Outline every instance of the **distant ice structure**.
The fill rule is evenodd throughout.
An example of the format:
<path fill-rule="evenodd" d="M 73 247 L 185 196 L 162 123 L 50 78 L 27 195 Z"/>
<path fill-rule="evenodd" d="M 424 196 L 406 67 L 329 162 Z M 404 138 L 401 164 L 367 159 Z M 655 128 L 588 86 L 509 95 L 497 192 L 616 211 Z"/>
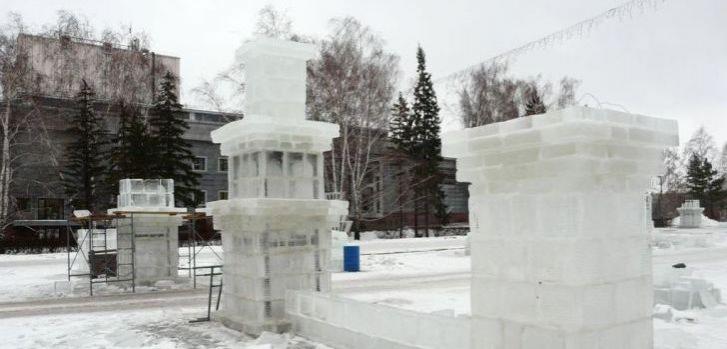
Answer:
<path fill-rule="evenodd" d="M 350 221 L 341 221 L 335 228 L 331 230 L 331 246 L 329 270 L 333 272 L 343 272 L 343 247 L 350 241 L 349 234 L 352 222 Z"/>
<path fill-rule="evenodd" d="M 699 228 L 701 225 L 702 215 L 704 208 L 700 207 L 700 200 L 686 200 L 677 210 L 679 213 L 679 228 Z"/>
<path fill-rule="evenodd" d="M 644 230 L 645 212 L 643 194 L 649 187 L 650 177 L 661 170 L 663 148 L 678 145 L 677 122 L 607 110 L 573 107 L 567 109 L 449 133 L 443 137 L 443 154 L 457 158 L 457 180 L 470 183 L 470 214 L 478 217 L 470 235 L 472 260 L 472 348 L 651 348 L 653 344 L 651 320 L 653 292 L 649 236 Z"/>
<path fill-rule="evenodd" d="M 174 208 L 174 181 L 171 179 L 122 179 L 119 183 L 119 194 L 117 197 L 117 206 L 120 208 L 132 208 L 136 209 L 143 208 L 151 208 L 155 210 L 162 207 Z"/>
<path fill-rule="evenodd" d="M 332 140 L 340 134 L 336 124 L 305 120 L 306 76 L 306 62 L 318 53 L 315 45 L 265 38 L 258 38 L 243 45 L 237 54 L 246 66 L 245 118 L 229 123 L 212 132 L 212 141 L 221 144 L 221 153 L 232 161 L 228 175 L 230 199 L 208 203 L 208 213 L 214 216 L 215 228 L 221 230 L 224 253 L 224 286 L 221 309 L 216 318 L 228 326 L 256 336 L 264 331 L 279 332 L 291 329 L 285 314 L 285 291 L 290 290 L 328 291 L 330 287 L 329 259 L 332 227 L 347 213 L 348 202 L 324 199 L 323 152 L 330 149 Z"/>
<path fill-rule="evenodd" d="M 129 231 L 133 226 L 135 251 L 134 256 L 134 276 L 138 284 L 153 284 L 160 280 L 171 280 L 177 278 L 178 262 L 178 227 L 183 224 L 181 215 L 187 209 L 174 207 L 174 183 L 172 179 L 122 179 L 119 183 L 118 207 L 109 210 L 110 215 L 116 212 L 132 217 L 130 220 L 117 224 L 118 236 L 117 244 L 121 246 L 131 246 L 131 235 Z M 130 249 L 120 249 L 117 257 L 118 275 L 131 275 L 131 268 L 129 264 L 131 260 Z"/>
<path fill-rule="evenodd" d="M 707 228 L 718 227 L 723 224 L 722 223 L 718 221 L 712 219 L 702 214 L 700 226 L 702 228 Z M 673 227 L 680 227 L 681 223 L 681 218 L 677 216 L 673 220 L 672 218 L 671 225 Z"/>

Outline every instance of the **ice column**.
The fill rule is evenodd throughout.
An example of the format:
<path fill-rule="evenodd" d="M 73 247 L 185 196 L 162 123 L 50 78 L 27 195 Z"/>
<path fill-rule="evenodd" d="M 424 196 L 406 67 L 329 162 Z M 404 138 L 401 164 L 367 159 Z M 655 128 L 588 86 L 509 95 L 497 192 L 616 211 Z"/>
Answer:
<path fill-rule="evenodd" d="M 134 241 L 134 274 L 137 284 L 151 284 L 160 280 L 171 280 L 177 278 L 178 262 L 178 228 L 182 223 L 182 214 L 187 209 L 174 207 L 174 182 L 170 179 L 122 179 L 119 183 L 119 194 L 117 198 L 117 208 L 109 210 L 109 213 L 119 212 L 131 218 L 119 220 L 117 224 L 117 236 L 119 249 L 118 260 L 118 275 L 123 278 L 130 274 L 131 249 L 125 248 L 131 246 L 131 231 L 133 223 Z"/>
<path fill-rule="evenodd" d="M 568 109 L 449 133 L 444 140 L 444 154 L 458 158 L 458 181 L 471 182 L 469 203 L 470 211 L 477 224 L 470 235 L 472 247 L 472 348 L 652 348 L 652 304 L 651 257 L 648 234 L 644 231 L 643 194 L 649 188 L 650 176 L 660 173 L 663 147 L 678 145 L 677 123 L 673 121 L 598 109 L 576 107 Z"/>
<path fill-rule="evenodd" d="M 699 228 L 701 224 L 704 208 L 700 207 L 700 200 L 686 200 L 677 210 L 679 213 L 679 219 L 680 217 L 679 226 L 681 228 Z"/>
<path fill-rule="evenodd" d="M 324 199 L 323 152 L 331 148 L 332 139 L 338 135 L 338 125 L 305 120 L 305 95 L 306 61 L 314 57 L 317 51 L 314 45 L 264 38 L 259 38 L 244 45 L 237 53 L 246 68 L 246 111 L 244 119 L 232 122 L 212 132 L 213 141 L 221 144 L 221 153 L 231 160 L 228 174 L 230 199 L 208 203 L 209 213 L 214 216 L 215 227 L 221 231 L 224 254 L 224 284 L 221 309 L 217 318 L 228 326 L 254 335 L 264 331 L 286 331 L 289 327 L 284 311 L 285 291 L 299 289 L 325 291 L 330 290 L 330 273 L 327 268 L 330 253 L 331 229 L 347 211 L 347 202 Z"/>

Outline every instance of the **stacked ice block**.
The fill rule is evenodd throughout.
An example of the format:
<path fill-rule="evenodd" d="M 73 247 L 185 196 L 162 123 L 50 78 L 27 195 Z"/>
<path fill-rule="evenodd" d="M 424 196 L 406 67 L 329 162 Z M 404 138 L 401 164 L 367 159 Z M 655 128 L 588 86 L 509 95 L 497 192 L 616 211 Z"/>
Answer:
<path fill-rule="evenodd" d="M 172 179 L 123 179 L 119 181 L 119 194 L 117 197 L 117 203 L 119 208 L 136 207 L 174 207 L 174 183 Z"/>
<path fill-rule="evenodd" d="M 450 133 L 444 136 L 444 155 L 457 157 L 459 181 L 471 182 L 469 204 L 471 222 L 478 222 L 470 235 L 472 260 L 472 348 L 648 348 L 652 346 L 652 307 L 651 256 L 644 222 L 643 195 L 649 186 L 650 176 L 661 172 L 663 148 L 678 144 L 677 123 L 673 121 L 598 109 L 575 107 L 568 109 Z"/>
<path fill-rule="evenodd" d="M 118 258 L 120 275 L 131 275 L 131 246 L 134 246 L 133 264 L 134 268 L 134 276 L 138 284 L 151 284 L 160 280 L 177 279 L 178 259 L 178 227 L 183 224 L 181 214 L 187 209 L 174 207 L 174 183 L 172 179 L 122 179 L 119 183 L 118 207 L 110 210 L 109 213 L 119 212 L 130 218 L 117 220 L 119 252 Z M 132 231 L 134 235 L 134 241 L 130 240 Z"/>
<path fill-rule="evenodd" d="M 284 331 L 289 328 L 284 310 L 285 290 L 296 290 L 330 291 L 330 273 L 327 266 L 330 256 L 330 222 L 338 220 L 347 207 L 347 202 L 320 200 L 235 199 L 225 202 L 214 202 L 212 210 L 216 227 L 222 229 L 222 242 L 224 250 L 225 278 L 220 319 L 228 326 L 253 334 L 258 334 L 263 331 Z"/>
<path fill-rule="evenodd" d="M 680 217 L 679 226 L 681 228 L 699 228 L 702 223 L 702 216 L 704 208 L 700 207 L 700 200 L 686 200 L 677 210 L 679 213 L 679 219 Z"/>
<path fill-rule="evenodd" d="M 284 311 L 285 290 L 300 290 L 327 291 L 330 286 L 329 258 L 331 238 L 330 227 L 347 213 L 347 202 L 323 199 L 323 152 L 330 149 L 332 139 L 338 135 L 338 125 L 305 120 L 305 61 L 318 53 L 314 45 L 271 39 L 258 39 L 248 43 L 238 52 L 245 64 L 247 81 L 246 114 L 244 119 L 230 123 L 212 132 L 213 141 L 221 144 L 221 153 L 231 159 L 231 170 L 228 176 L 230 199 L 208 203 L 208 213 L 214 216 L 215 228 L 221 230 L 224 253 L 225 275 L 221 310 L 217 318 L 228 326 L 255 335 L 265 331 L 286 331 L 290 327 Z"/>

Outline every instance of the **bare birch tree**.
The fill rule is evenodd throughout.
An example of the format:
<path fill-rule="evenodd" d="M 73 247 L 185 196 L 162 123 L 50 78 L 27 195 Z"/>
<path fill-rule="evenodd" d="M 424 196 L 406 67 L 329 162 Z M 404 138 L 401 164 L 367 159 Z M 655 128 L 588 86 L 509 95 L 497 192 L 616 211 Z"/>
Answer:
<path fill-rule="evenodd" d="M 373 174 L 381 164 L 380 156 L 386 144 L 389 110 L 395 91 L 395 85 L 399 73 L 398 66 L 398 57 L 384 51 L 384 41 L 354 18 L 348 17 L 331 20 L 332 33 L 321 42 L 321 57 L 310 63 L 308 69 L 308 97 L 307 112 L 310 119 L 332 122 L 340 125 L 341 136 L 334 142 L 329 169 L 329 190 L 341 193 L 343 199 L 350 202 L 350 215 L 356 220 L 360 220 L 363 215 L 362 194 L 366 188 L 374 184 Z"/>
<path fill-rule="evenodd" d="M 28 54 L 17 42 L 18 35 L 28 29 L 19 15 L 10 13 L 7 21 L 0 29 L 0 104 L 2 108 L 0 119 L 0 223 L 4 229 L 12 217 L 16 203 L 13 193 L 18 181 L 17 174 L 27 168 L 41 164 L 57 164 L 57 152 L 49 140 L 45 122 L 40 116 L 37 100 L 34 96 L 40 79 L 29 63 Z M 24 177 L 25 185 L 41 185 L 50 190 L 50 183 L 28 183 L 37 181 Z"/>
<path fill-rule="evenodd" d="M 488 66 L 483 66 L 471 72 L 459 92 L 459 112 L 463 127 L 474 127 L 496 122 L 505 121 L 525 115 L 525 105 L 532 95 L 536 94 L 544 99 L 547 109 L 561 109 L 575 104 L 575 94 L 579 81 L 568 77 L 563 78 L 558 82 L 559 87 L 558 92 L 554 94 L 552 83 L 542 80 L 540 76 L 528 79 L 516 79 L 508 76 L 508 65 L 496 63 Z"/>
<path fill-rule="evenodd" d="M 679 154 L 677 147 L 671 147 L 664 150 L 664 172 L 662 182 L 667 192 L 680 192 L 684 190 L 684 179 L 685 175 L 684 170 L 685 170 L 683 161 Z"/>
<path fill-rule="evenodd" d="M 712 135 L 708 133 L 704 126 L 700 126 L 692 135 L 690 139 L 684 144 L 682 157 L 686 162 L 693 155 L 695 155 L 701 159 L 706 159 L 711 163 L 717 163 L 716 159 L 718 151 L 717 150 L 716 144 Z"/>
<path fill-rule="evenodd" d="M 106 109 L 100 113 L 106 116 L 113 116 L 112 110 L 118 102 L 143 105 L 151 103 L 155 84 L 150 72 L 157 72 L 160 77 L 168 68 L 147 50 L 148 40 L 146 34 L 123 28 L 116 30 L 107 29 L 102 35 L 103 41 L 97 41 L 95 32 L 85 17 L 64 11 L 59 11 L 56 20 L 34 33 L 24 25 L 20 16 L 11 13 L 0 31 L 0 79 L 2 114 L 0 121 L 2 143 L 0 149 L 0 220 L 6 224 L 12 217 L 16 195 L 32 196 L 41 194 L 48 197 L 63 197 L 61 187 L 64 145 L 55 132 L 63 132 L 67 127 L 65 117 L 69 107 L 61 104 L 48 103 L 49 99 L 68 100 L 76 93 L 81 80 L 85 79 L 97 89 Z M 114 128 L 113 119 L 109 119 L 109 127 Z"/>

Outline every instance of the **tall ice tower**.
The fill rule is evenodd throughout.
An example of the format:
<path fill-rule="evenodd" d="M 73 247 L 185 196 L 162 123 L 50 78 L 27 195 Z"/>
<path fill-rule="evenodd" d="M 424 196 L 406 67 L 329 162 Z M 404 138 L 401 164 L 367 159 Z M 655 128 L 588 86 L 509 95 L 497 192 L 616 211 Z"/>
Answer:
<path fill-rule="evenodd" d="M 306 76 L 306 61 L 316 56 L 317 50 L 314 45 L 267 38 L 259 38 L 245 44 L 236 54 L 245 64 L 246 88 L 244 119 L 229 123 L 211 133 L 212 141 L 221 144 L 221 153 L 229 158 L 231 166 L 228 174 L 230 199 L 208 203 L 209 213 L 214 216 L 215 228 L 221 230 L 224 253 L 224 283 L 221 311 L 218 319 L 228 326 L 254 335 L 264 331 L 282 332 L 289 328 L 284 309 L 285 293 L 288 289 L 330 290 L 330 273 L 327 266 L 330 252 L 330 229 L 347 211 L 348 203 L 344 201 L 326 200 L 324 196 L 323 152 L 330 149 L 333 138 L 339 135 L 338 125 L 328 123 L 305 120 Z"/>

